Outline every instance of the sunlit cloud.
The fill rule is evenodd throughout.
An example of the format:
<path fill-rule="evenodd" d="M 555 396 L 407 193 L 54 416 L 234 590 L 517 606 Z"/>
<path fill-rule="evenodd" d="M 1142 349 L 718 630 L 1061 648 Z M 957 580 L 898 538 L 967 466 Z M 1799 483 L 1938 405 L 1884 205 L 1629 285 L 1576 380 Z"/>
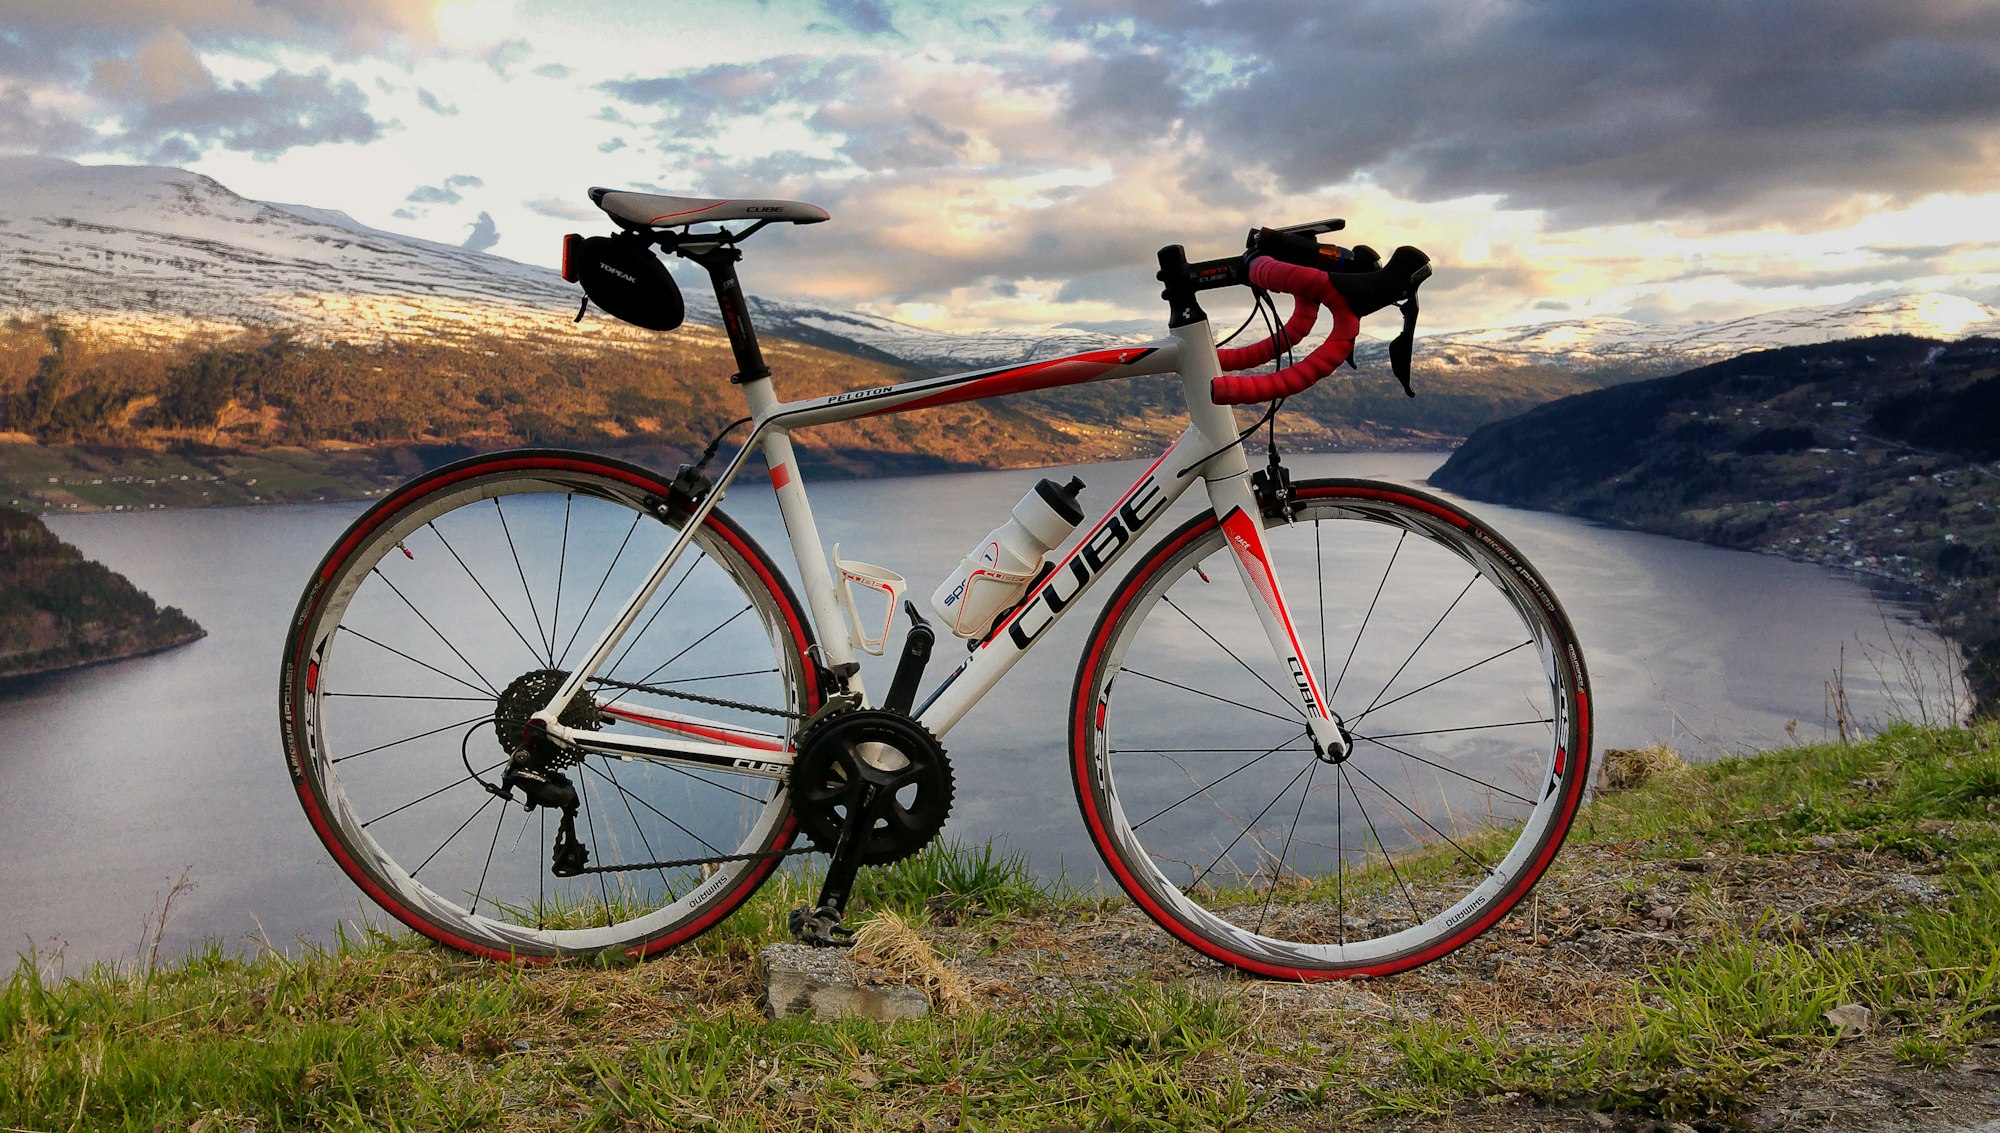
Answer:
<path fill-rule="evenodd" d="M 2000 9 L 1944 1 L 1778 0 L 1758 5 L 1444 4 L 1343 8 L 1337 21 L 1310 0 L 1064 0 L 965 7 L 885 0 L 717 0 L 694 31 L 681 8 L 612 0 L 87 0 L 39 7 L 0 31 L 0 150 L 182 164 L 250 196 L 339 208 L 368 223 L 550 265 L 563 232 L 603 227 L 583 191 L 593 183 L 693 195 L 794 197 L 828 207 L 833 224 L 759 234 L 742 271 L 753 291 L 837 303 L 932 326 L 1123 325 L 1159 317 L 1153 253 L 1176 242 L 1198 257 L 1228 254 L 1251 226 L 1344 215 L 1356 242 L 1422 245 L 1438 262 L 1425 321 L 1439 328 L 1517 323 L 1564 315 L 1711 316 L 1920 288 L 1999 296 Z"/>

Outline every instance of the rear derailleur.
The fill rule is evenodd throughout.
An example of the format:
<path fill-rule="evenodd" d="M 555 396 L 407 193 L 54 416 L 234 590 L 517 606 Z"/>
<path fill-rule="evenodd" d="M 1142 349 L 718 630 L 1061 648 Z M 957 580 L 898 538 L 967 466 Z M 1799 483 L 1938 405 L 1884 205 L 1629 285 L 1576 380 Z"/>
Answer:
<path fill-rule="evenodd" d="M 514 801 L 516 789 L 527 812 L 543 806 L 562 813 L 552 851 L 551 873 L 562 878 L 583 874 L 591 853 L 577 836 L 574 821 L 580 805 L 580 794 L 561 768 L 578 760 L 549 736 L 532 715 L 551 701 L 568 674 L 552 669 L 530 672 L 515 680 L 500 696 L 495 718 L 496 733 L 510 760 L 498 786 L 483 783 L 489 792 L 506 801 Z M 579 692 L 558 718 L 565 726 L 596 729 L 602 720 L 588 694 Z"/>

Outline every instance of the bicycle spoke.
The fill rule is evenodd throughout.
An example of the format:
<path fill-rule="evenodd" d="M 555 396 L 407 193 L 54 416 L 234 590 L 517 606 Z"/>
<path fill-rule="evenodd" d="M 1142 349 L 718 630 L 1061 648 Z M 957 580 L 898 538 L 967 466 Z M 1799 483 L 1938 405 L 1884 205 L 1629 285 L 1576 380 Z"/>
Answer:
<path fill-rule="evenodd" d="M 1343 663 L 1342 669 L 1334 684 L 1332 691 L 1327 694 L 1327 700 L 1330 705 L 1342 684 L 1364 634 L 1367 629 L 1408 532 L 1406 528 L 1400 531 L 1390 557 L 1359 628 L 1350 646 L 1350 651 Z"/>
<path fill-rule="evenodd" d="M 719 857 L 727 856 L 727 852 L 719 849 L 674 819 L 650 804 L 646 799 L 640 797 L 636 799 L 640 805 L 699 843 L 711 853 Z M 581 764 L 583 768 L 604 778 L 604 773 L 588 763 Z"/>
<path fill-rule="evenodd" d="M 747 604 L 722 622 L 676 654 L 633 683 L 643 684 L 705 642 L 744 614 L 749 612 L 755 607 Z"/>
<path fill-rule="evenodd" d="M 483 895 L 483 890 L 497 845 L 506 814 L 504 805 L 500 810 L 489 846 L 489 851 L 482 869 L 479 882 L 475 889 L 470 911 L 476 914 L 479 901 Z"/>
<path fill-rule="evenodd" d="M 1389 700 L 1372 706 L 1346 722 L 1351 727 L 1356 725 L 1369 714 L 1392 705 L 1507 655 L 1533 643 L 1533 638 L 1524 641 L 1407 692 Z"/>
<path fill-rule="evenodd" d="M 1398 747 L 1383 742 L 1378 738 L 1356 735 L 1355 739 L 1371 743 L 1426 765 L 1466 780 L 1491 791 L 1506 795 L 1532 807 L 1535 803 L 1529 799 L 1445 765 L 1422 757 Z"/>
<path fill-rule="evenodd" d="M 1337 912 L 1336 925 L 1338 941 L 1344 948 L 1346 943 L 1344 912 L 1344 869 L 1346 853 L 1341 783 L 1335 784 L 1336 820 L 1335 846 L 1336 852 L 1336 896 Z"/>
<path fill-rule="evenodd" d="M 1318 674 L 1320 681 L 1324 683 L 1324 674 L 1328 671 L 1327 622 L 1325 598 L 1325 576 L 1320 519 L 1314 518 L 1315 575 L 1318 597 L 1319 631 L 1321 650 L 1321 664 Z M 1328 693 L 1329 704 L 1332 694 Z"/>
<path fill-rule="evenodd" d="M 1131 827 L 1134 831 L 1210 790 L 1271 755 L 1287 748 L 1285 746 L 1311 734 L 1306 731 L 1264 751 L 1256 757 L 1226 774 Z"/>
<path fill-rule="evenodd" d="M 1456 841 L 1399 797 L 1384 787 L 1357 764 L 1354 770 L 1384 795 L 1414 817 L 1451 846 L 1488 876 L 1493 872 L 1491 867 L 1466 850 Z"/>
<path fill-rule="evenodd" d="M 1410 908 L 1414 923 L 1420 924 L 1424 919 L 1418 909 L 1406 882 L 1402 879 L 1393 859 L 1373 822 L 1364 801 L 1354 789 L 1350 780 L 1346 779 L 1346 763 L 1337 765 L 1342 779 L 1354 796 L 1376 846 L 1381 850 L 1393 878 L 1402 892 Z"/>
<path fill-rule="evenodd" d="M 645 849 L 649 861 L 661 860 L 660 855 L 654 851 L 631 805 L 631 796 L 623 787 L 607 763 L 604 773 L 609 777 L 632 821 L 634 829 L 638 834 Z M 657 871 L 670 900 L 672 884 L 662 869 Z"/>
<path fill-rule="evenodd" d="M 1121 667 L 1120 671 L 1200 696 L 1220 702 L 1293 725 L 1300 723 L 1303 719 L 1302 715 L 1286 717 L 1215 694 L 1198 689 L 1127 667 Z"/>
<path fill-rule="evenodd" d="M 320 695 L 327 697 L 339 697 L 377 699 L 388 699 L 490 703 L 495 699 L 492 695 L 466 697 L 458 696 L 421 695 L 407 694 L 372 694 L 345 692 L 324 691 Z"/>
<path fill-rule="evenodd" d="M 538 611 L 513 539 L 498 496 L 493 496 L 492 500 L 499 518 L 515 566 L 531 611 L 531 616 L 539 640 L 541 628 Z M 549 666 L 554 668 L 554 652 L 552 643 L 545 643 L 547 651 L 547 658 Z"/>
<path fill-rule="evenodd" d="M 1292 701 L 1253 669 L 1247 662 L 1221 642 L 1211 633 L 1168 596 L 1162 595 L 1162 601 L 1185 619 L 1201 633 L 1239 665 L 1242 669 L 1270 691 L 1278 700 L 1288 708 L 1292 707 Z"/>
<path fill-rule="evenodd" d="M 1553 718 L 1543 717 L 1533 719 L 1481 725 L 1474 725 L 1395 733 L 1387 733 L 1372 737 L 1354 737 L 1378 740 L 1433 735 L 1537 724 L 1547 725 L 1553 722 Z"/>
<path fill-rule="evenodd" d="M 491 718 L 487 713 L 385 743 L 330 760 L 329 763 L 338 763 L 419 739 L 467 725 L 485 721 Z"/>
<path fill-rule="evenodd" d="M 1441 626 L 1481 576 L 1476 570 L 1473 576 L 1403 661 L 1375 697 L 1356 719 L 1362 718 L 1375 708 L 1380 700 Z"/>
<path fill-rule="evenodd" d="M 487 806 L 496 800 L 496 796 L 489 796 L 482 804 L 480 808 L 476 808 L 458 827 L 410 873 L 414 878 L 426 866 L 485 810 Z M 504 817 L 504 806 L 501 811 Z"/>
<path fill-rule="evenodd" d="M 490 689 L 483 689 L 452 674 L 444 671 L 343 624 L 336 627 L 340 630 L 382 648 L 419 666 L 483 695 L 475 699 L 483 701 L 491 699 L 498 694 Z"/>
<path fill-rule="evenodd" d="M 557 667 L 562 667 L 595 606 L 633 534 L 642 516 L 636 512 L 628 529 L 599 583 L 595 589 L 569 639 L 565 643 Z"/>
<path fill-rule="evenodd" d="M 615 672 L 623 663 L 659 616 L 666 610 L 683 585 L 690 579 L 700 558 L 690 559 L 689 565 L 680 578 L 669 591 L 666 597 L 659 602 L 640 629 L 626 638 L 627 644 L 617 659 L 603 669 L 604 672 Z"/>
<path fill-rule="evenodd" d="M 497 696 L 498 691 L 476 666 L 418 609 L 386 575 L 377 568 L 371 571 L 376 577 L 381 578 L 390 589 L 438 638 L 467 668 L 484 685 Z"/>
<path fill-rule="evenodd" d="M 1205 877 L 1216 868 L 1229 853 L 1261 820 L 1264 816 L 1295 784 L 1318 764 L 1318 759 L 1308 761 L 1306 766 L 1301 768 L 1278 794 L 1250 821 L 1224 849 L 1221 854 L 1190 883 L 1189 890 L 1196 888 Z"/>
<path fill-rule="evenodd" d="M 566 493 L 558 566 L 556 574 L 556 588 L 549 635 L 551 662 L 551 666 L 555 667 L 555 655 L 554 643 L 559 631 L 560 611 L 566 562 L 567 546 L 574 493 Z"/>
<path fill-rule="evenodd" d="M 1110 748 L 1108 754 L 1247 754 L 1255 752 L 1263 752 L 1270 749 L 1250 748 Z"/>
<path fill-rule="evenodd" d="M 583 813 L 586 820 L 586 829 L 590 835 L 592 845 L 598 847 L 601 865 L 606 842 L 600 839 L 595 826 L 588 779 L 580 779 L 579 786 Z M 598 872 L 597 877 L 600 888 L 602 902 L 601 907 L 606 928 L 613 923 L 611 905 L 608 888 L 608 874 Z"/>
<path fill-rule="evenodd" d="M 1306 802 L 1310 794 L 1319 762 L 1316 758 L 1309 768 L 1305 787 L 1302 791 L 1293 822 L 1288 830 L 1266 898 L 1259 916 L 1257 932 L 1262 933 L 1276 889 L 1282 880 L 1290 846 L 1295 835 Z"/>
<path fill-rule="evenodd" d="M 475 780 L 480 776 L 489 773 L 508 762 L 505 758 L 474 774 L 469 774 L 385 813 L 364 822 L 359 825 L 365 828 L 456 787 Z"/>
<path fill-rule="evenodd" d="M 528 650 L 531 656 L 539 662 L 542 658 L 515 623 L 478 578 L 450 542 L 436 526 L 434 522 L 425 524 L 439 539 L 441 543 L 508 627 Z"/>

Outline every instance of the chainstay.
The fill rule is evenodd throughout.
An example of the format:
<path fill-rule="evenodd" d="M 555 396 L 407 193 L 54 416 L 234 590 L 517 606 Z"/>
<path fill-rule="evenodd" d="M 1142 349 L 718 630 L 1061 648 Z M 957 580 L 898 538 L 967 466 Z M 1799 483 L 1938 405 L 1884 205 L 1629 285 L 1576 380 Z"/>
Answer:
<path fill-rule="evenodd" d="M 614 680 L 608 678 L 594 677 L 590 680 L 597 685 L 633 691 L 638 691 L 715 706 L 731 708 L 749 712 L 796 720 L 809 719 L 809 714 L 751 704 L 661 687 Z"/>
<path fill-rule="evenodd" d="M 576 874 L 597 874 L 674 868 L 788 857 L 815 852 L 815 847 L 808 845 L 783 850 L 731 855 L 604 866 L 584 866 Z"/>

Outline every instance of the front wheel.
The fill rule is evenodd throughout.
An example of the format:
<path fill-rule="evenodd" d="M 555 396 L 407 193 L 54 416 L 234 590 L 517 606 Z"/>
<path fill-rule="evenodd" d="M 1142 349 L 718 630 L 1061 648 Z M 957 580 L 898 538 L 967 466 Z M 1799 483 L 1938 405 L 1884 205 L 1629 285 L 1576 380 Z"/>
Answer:
<path fill-rule="evenodd" d="M 521 755 L 525 719 L 551 701 L 567 673 L 586 657 L 686 524 L 688 502 L 666 481 L 635 465 L 580 453 L 526 451 L 489 454 L 444 467 L 403 487 L 359 517 L 322 561 L 298 606 L 282 667 L 281 724 L 290 770 L 308 818 L 341 868 L 388 912 L 425 935 L 466 952 L 502 959 L 650 953 L 694 937 L 741 904 L 775 868 L 797 829 L 786 793 L 774 779 L 594 754 Z M 676 731 L 789 751 L 800 721 L 819 704 L 810 632 L 798 602 L 754 540 L 714 511 L 598 673 L 561 716 L 565 723 L 617 733 L 679 720 Z M 516 765 L 571 792 L 572 855 L 560 876 L 563 810 L 505 778 Z"/>
<path fill-rule="evenodd" d="M 1453 504 L 1406 487 L 1359 480 L 1301 482 L 1289 517 L 1267 507 L 1263 520 L 1290 608 L 1330 705 L 1353 742 L 1345 758 L 1319 755 L 1235 571 L 1214 514 L 1202 514 L 1162 539 L 1119 585 L 1087 642 L 1074 689 L 1071 720 L 1072 775 L 1086 824 L 1105 863 L 1135 902 L 1173 935 L 1214 958 L 1259 974 L 1299 980 L 1384 975 L 1420 965 L 1463 945 L 1496 921 L 1534 885 L 1561 844 L 1586 786 L 1590 749 L 1588 681 L 1573 630 L 1545 581 L 1512 546 Z"/>

